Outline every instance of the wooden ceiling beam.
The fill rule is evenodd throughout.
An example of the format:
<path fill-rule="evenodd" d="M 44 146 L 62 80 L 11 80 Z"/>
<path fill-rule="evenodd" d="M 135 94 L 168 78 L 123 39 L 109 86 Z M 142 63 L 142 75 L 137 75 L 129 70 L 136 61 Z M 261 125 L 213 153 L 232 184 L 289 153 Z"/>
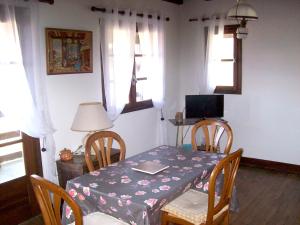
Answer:
<path fill-rule="evenodd" d="M 54 0 L 39 0 L 39 2 L 41 2 L 50 4 L 54 4 Z"/>
<path fill-rule="evenodd" d="M 169 2 L 180 5 L 183 4 L 183 0 L 162 0 L 168 2 Z"/>
<path fill-rule="evenodd" d="M 54 4 L 54 0 L 39 0 L 39 2 L 47 3 L 50 4 Z M 30 1 L 28 0 L 23 0 L 26 1 Z"/>

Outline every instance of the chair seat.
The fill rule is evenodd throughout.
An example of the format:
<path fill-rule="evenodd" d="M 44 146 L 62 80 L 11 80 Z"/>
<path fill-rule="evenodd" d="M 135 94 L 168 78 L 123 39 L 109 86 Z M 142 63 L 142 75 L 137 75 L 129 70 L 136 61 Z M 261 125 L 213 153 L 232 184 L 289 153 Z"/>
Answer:
<path fill-rule="evenodd" d="M 99 212 L 95 212 L 93 213 L 86 215 L 88 216 L 83 216 L 83 225 L 128 225 L 128 224 L 116 218 L 104 213 Z M 72 223 L 68 225 L 75 225 L 75 222 Z"/>
<path fill-rule="evenodd" d="M 208 194 L 204 193 L 191 189 L 186 192 L 175 199 L 163 207 L 162 210 L 172 215 L 185 220 L 191 223 L 196 224 L 201 224 L 206 222 L 207 213 L 208 201 Z M 216 199 L 217 203 L 218 199 Z"/>

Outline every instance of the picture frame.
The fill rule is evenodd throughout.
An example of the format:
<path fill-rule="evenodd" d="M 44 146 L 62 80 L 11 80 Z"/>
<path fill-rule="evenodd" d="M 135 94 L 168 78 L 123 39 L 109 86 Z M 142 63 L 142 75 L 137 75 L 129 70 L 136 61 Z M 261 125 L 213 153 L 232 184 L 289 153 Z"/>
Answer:
<path fill-rule="evenodd" d="M 93 52 L 92 45 L 92 32 L 88 31 L 67 29 L 49 28 L 45 28 L 46 44 L 46 49 L 47 71 L 47 75 L 69 74 L 84 73 L 93 73 L 93 60 L 92 56 Z"/>

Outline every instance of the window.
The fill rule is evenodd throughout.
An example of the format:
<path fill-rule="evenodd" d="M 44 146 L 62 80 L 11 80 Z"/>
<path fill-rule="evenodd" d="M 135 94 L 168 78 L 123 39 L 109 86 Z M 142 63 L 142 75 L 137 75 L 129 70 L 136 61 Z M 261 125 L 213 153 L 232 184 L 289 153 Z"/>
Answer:
<path fill-rule="evenodd" d="M 208 52 L 207 60 L 208 60 L 207 66 L 207 70 L 208 84 L 209 90 L 215 93 L 230 94 L 241 94 L 242 66 L 242 40 L 236 38 L 236 30 L 239 25 L 225 25 L 223 33 L 223 29 L 219 29 L 218 26 L 214 27 L 208 31 L 209 28 L 206 28 L 205 33 L 207 34 L 206 39 L 210 40 L 205 42 L 209 44 L 206 49 Z M 218 34 L 219 31 L 222 32 L 222 36 Z"/>
<path fill-rule="evenodd" d="M 100 20 L 101 38 L 102 76 L 103 82 L 102 83 L 103 103 L 105 103 L 106 109 L 110 118 L 114 120 L 122 113 L 129 112 L 152 107 L 161 108 L 164 102 L 164 30 L 163 21 L 154 19 L 138 21 L 128 13 L 128 15 L 109 15 L 104 19 Z M 115 16 L 120 16 L 116 21 Z"/>
<path fill-rule="evenodd" d="M 218 77 L 217 84 L 214 93 L 233 94 L 241 94 L 242 76 L 242 39 L 237 39 L 236 34 L 237 25 L 224 25 L 224 38 L 222 39 L 223 43 L 222 42 L 221 61 L 219 71 L 222 71 Z"/>
<path fill-rule="evenodd" d="M 136 35 L 135 46 L 134 59 L 132 79 L 130 91 L 129 96 L 129 101 L 126 105 L 122 113 L 130 112 L 139 110 L 153 107 L 153 104 L 151 98 L 151 92 L 150 94 L 147 88 L 147 82 L 149 82 L 148 76 L 150 75 L 146 73 L 150 70 L 146 70 L 147 66 L 147 57 L 142 50 L 141 44 L 140 40 L 141 40 L 140 36 L 141 34 L 138 29 L 138 24 L 136 27 Z"/>

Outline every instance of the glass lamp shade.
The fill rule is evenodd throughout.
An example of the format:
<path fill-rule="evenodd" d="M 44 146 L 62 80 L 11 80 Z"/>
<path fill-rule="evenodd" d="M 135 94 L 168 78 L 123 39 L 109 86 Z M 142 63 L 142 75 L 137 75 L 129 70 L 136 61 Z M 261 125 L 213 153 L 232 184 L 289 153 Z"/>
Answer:
<path fill-rule="evenodd" d="M 238 1 L 238 3 L 228 11 L 227 16 L 229 18 L 241 20 L 257 20 L 258 18 L 257 14 L 254 8 L 250 5 L 242 1 Z"/>
<path fill-rule="evenodd" d="M 78 108 L 74 119 L 71 128 L 71 130 L 76 131 L 88 132 L 97 131 L 109 128 L 113 126 L 112 122 L 108 117 L 106 112 L 103 106 L 100 102 L 92 102 L 88 103 L 81 103 Z"/>
<path fill-rule="evenodd" d="M 248 29 L 245 27 L 238 27 L 236 31 L 237 37 L 239 39 L 245 39 L 247 37 L 248 33 Z"/>

